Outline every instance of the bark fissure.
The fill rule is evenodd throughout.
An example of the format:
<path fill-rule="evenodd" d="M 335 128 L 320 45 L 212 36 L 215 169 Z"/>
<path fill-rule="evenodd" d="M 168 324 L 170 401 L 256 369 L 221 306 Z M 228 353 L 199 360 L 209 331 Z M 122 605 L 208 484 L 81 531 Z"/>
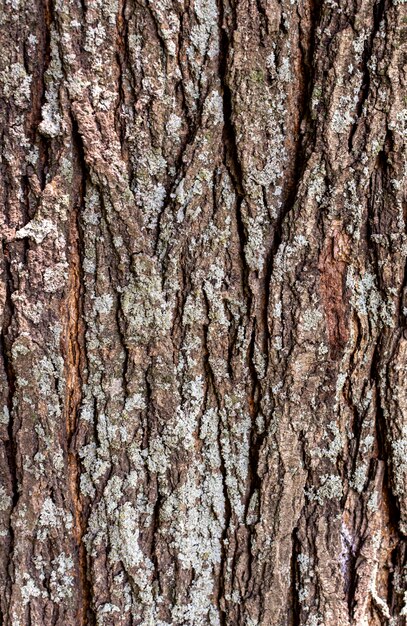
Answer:
<path fill-rule="evenodd" d="M 69 235 L 68 239 L 69 251 L 69 266 L 66 305 L 66 325 L 65 336 L 67 340 L 65 351 L 65 392 L 66 402 L 65 406 L 67 449 L 69 480 L 72 501 L 78 557 L 80 599 L 78 609 L 77 623 L 84 626 L 90 623 L 90 589 L 87 568 L 87 558 L 83 541 L 86 525 L 80 488 L 80 479 L 81 467 L 78 455 L 77 443 L 79 413 L 83 395 L 83 374 L 86 362 L 85 345 L 85 330 L 83 320 L 83 284 L 82 259 L 83 239 L 81 232 L 81 213 L 84 206 L 86 190 L 86 169 L 83 145 L 75 122 L 72 117 L 72 144 L 74 155 L 74 178 L 75 182 L 72 213 L 69 217 Z"/>

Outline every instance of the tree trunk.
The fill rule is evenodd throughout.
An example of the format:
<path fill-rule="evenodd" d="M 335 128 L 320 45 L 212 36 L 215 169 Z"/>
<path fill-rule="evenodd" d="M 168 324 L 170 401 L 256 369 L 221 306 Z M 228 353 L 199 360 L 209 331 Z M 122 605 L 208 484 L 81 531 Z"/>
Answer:
<path fill-rule="evenodd" d="M 33 0 L 2 0 L 0 69 L 2 149 L 1 173 L 2 199 L 0 414 L 0 625 L 5 626 L 379 626 L 402 626 L 407 614 L 407 302 L 406 263 L 407 11 L 403 0 Z"/>

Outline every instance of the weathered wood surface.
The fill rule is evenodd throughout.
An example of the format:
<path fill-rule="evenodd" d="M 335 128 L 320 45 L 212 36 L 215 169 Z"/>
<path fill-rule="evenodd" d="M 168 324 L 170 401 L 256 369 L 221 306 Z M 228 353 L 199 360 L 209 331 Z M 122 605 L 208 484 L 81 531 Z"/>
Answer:
<path fill-rule="evenodd" d="M 406 138 L 407 134 L 406 46 L 407 13 L 404 1 L 363 0 L 2 0 L 0 15 L 1 216 L 0 505 L 0 623 L 5 626 L 348 626 L 402 626 L 406 616 L 407 450 Z"/>

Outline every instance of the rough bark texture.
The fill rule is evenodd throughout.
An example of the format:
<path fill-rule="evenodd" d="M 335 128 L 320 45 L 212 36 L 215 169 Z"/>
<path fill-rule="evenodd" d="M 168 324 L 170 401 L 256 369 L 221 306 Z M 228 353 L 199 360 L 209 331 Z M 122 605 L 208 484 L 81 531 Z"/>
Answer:
<path fill-rule="evenodd" d="M 407 297 L 406 266 L 407 10 L 401 0 L 2 0 L 0 70 L 2 245 L 0 264 L 1 327 L 0 392 L 0 622 L 2 626 L 227 626 L 402 626 L 407 614 Z"/>

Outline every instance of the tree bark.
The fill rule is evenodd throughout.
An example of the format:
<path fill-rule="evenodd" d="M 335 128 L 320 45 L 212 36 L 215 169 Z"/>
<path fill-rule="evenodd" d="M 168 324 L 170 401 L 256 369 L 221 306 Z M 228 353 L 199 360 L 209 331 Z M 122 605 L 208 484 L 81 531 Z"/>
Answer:
<path fill-rule="evenodd" d="M 4 626 L 380 626 L 402 626 L 407 616 L 407 297 L 406 264 L 407 10 L 401 0 L 2 0 L 0 74 L 2 238 L 0 265 L 1 322 L 0 397 L 0 624 Z"/>

